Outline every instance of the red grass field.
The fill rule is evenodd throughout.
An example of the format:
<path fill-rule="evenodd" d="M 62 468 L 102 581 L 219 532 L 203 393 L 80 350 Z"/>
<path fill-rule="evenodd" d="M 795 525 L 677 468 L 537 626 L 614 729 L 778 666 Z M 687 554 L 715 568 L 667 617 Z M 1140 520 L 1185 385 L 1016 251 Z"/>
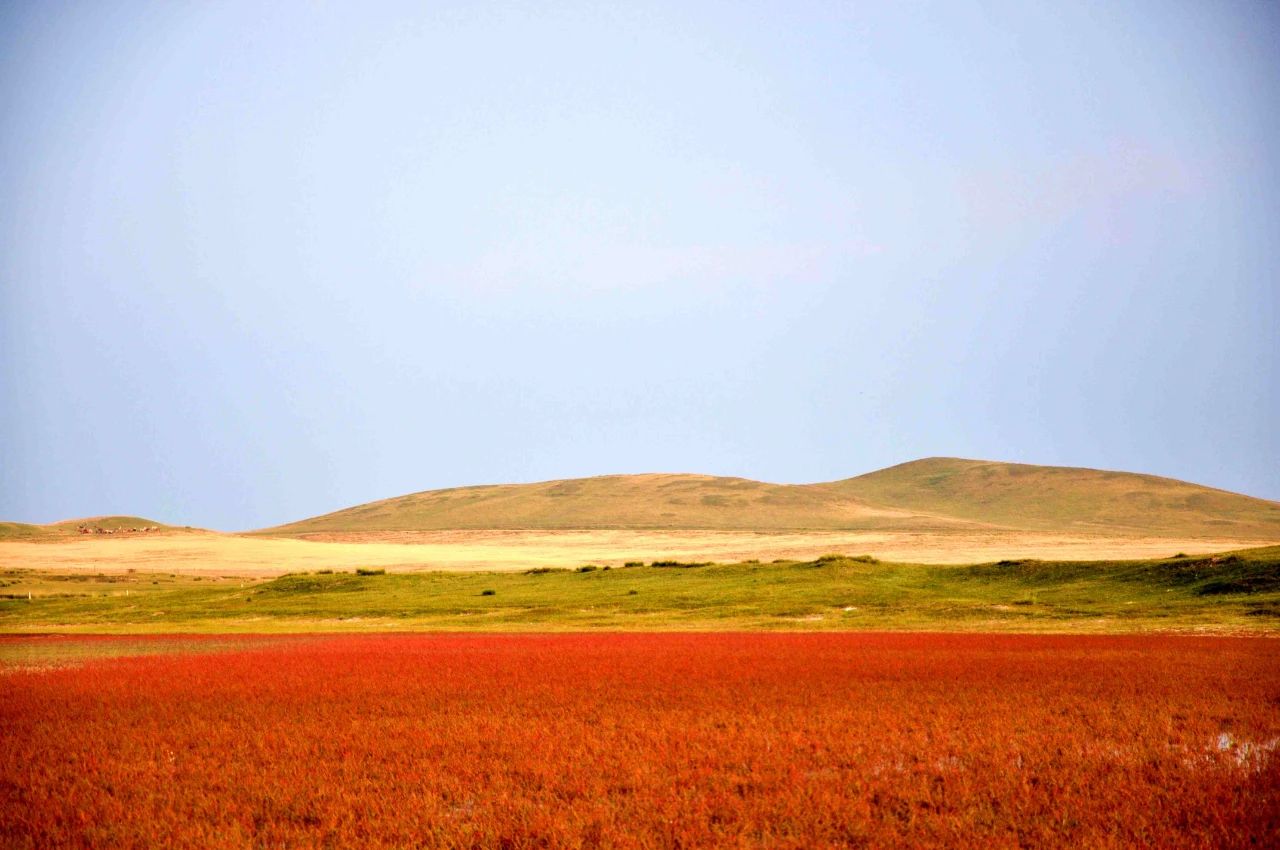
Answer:
<path fill-rule="evenodd" d="M 96 660 L 61 669 L 11 668 L 0 677 L 0 843 L 5 848 L 108 847 L 846 847 L 1280 847 L 1280 644 L 1268 639 L 839 634 L 581 634 L 554 636 L 363 636 L 265 640 L 216 652 Z"/>

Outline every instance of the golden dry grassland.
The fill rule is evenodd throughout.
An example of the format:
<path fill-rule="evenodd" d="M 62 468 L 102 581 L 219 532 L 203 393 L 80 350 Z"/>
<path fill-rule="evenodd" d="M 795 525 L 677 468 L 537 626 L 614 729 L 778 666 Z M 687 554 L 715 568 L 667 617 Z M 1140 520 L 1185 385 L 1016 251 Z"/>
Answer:
<path fill-rule="evenodd" d="M 628 561 L 676 560 L 730 562 L 812 559 L 825 553 L 868 554 L 884 560 L 928 564 L 973 563 L 1010 558 L 1057 560 L 1110 560 L 1166 557 L 1180 552 L 1193 555 L 1242 549 L 1277 542 L 1269 540 L 1164 536 L 1115 536 L 1015 531 L 897 532 L 892 531 L 759 533 L 722 531 L 546 530 L 466 530 L 456 531 L 339 533 L 308 535 L 308 539 L 260 537 L 190 531 L 114 537 L 82 536 L 48 542 L 0 541 L 0 567 L 113 573 L 132 570 L 205 575 L 267 576 L 321 569 L 385 568 L 394 571 L 510 571 L 541 567 L 567 567 L 590 563 L 619 566 Z"/>

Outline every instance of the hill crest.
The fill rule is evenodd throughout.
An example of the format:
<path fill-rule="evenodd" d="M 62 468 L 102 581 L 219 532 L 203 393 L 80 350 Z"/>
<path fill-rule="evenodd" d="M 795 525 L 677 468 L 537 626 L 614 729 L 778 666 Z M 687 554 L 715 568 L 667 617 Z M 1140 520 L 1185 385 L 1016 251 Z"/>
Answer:
<path fill-rule="evenodd" d="M 99 516 L 62 520 L 46 524 L 37 524 L 10 522 L 0 522 L 0 540 L 58 540 L 82 534 L 131 534 L 174 530 L 174 527 L 141 517 L 120 515 Z"/>
<path fill-rule="evenodd" d="M 988 529 L 1126 534 L 1167 533 L 1204 537 L 1231 535 L 1262 540 L 1280 540 L 1280 503 L 1157 476 L 1077 467 L 1057 467 L 931 456 L 840 481 L 809 484 L 777 484 L 742 478 L 679 473 L 611 475 L 520 484 L 491 484 L 423 491 L 364 504 L 257 532 L 271 535 L 500 529 L 687 529 L 753 531 L 863 530 L 927 531 Z"/>

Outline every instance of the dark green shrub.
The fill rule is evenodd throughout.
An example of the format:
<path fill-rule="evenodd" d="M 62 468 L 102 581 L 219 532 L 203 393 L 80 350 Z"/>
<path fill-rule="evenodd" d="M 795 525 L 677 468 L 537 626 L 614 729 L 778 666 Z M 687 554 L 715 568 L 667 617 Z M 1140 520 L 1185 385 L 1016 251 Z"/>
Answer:
<path fill-rule="evenodd" d="M 480 596 L 496 596 L 496 590 L 492 589 L 486 589 L 481 592 Z"/>
<path fill-rule="evenodd" d="M 645 562 L 640 561 L 628 561 L 623 565 L 628 568 L 643 567 Z"/>
<path fill-rule="evenodd" d="M 359 576 L 370 576 L 385 575 L 386 571 L 384 568 L 357 568 L 355 572 Z"/>
<path fill-rule="evenodd" d="M 577 572 L 582 573 L 586 573 L 595 571 L 599 568 L 595 565 L 584 565 L 577 568 Z"/>

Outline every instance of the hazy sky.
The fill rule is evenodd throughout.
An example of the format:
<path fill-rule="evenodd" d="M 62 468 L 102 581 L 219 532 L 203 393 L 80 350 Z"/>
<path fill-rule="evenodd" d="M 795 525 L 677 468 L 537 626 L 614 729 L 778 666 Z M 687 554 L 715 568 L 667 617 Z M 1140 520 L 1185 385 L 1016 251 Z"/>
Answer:
<path fill-rule="evenodd" d="M 836 3 L 143 3 L 42 1 L 0 5 L 0 518 L 35 522 L 114 512 L 231 530 L 262 526 L 391 495 L 445 486 L 643 471 L 693 471 L 792 482 L 838 479 L 921 456 L 946 455 L 1148 471 L 1280 500 L 1280 4 L 1260 2 Z"/>

